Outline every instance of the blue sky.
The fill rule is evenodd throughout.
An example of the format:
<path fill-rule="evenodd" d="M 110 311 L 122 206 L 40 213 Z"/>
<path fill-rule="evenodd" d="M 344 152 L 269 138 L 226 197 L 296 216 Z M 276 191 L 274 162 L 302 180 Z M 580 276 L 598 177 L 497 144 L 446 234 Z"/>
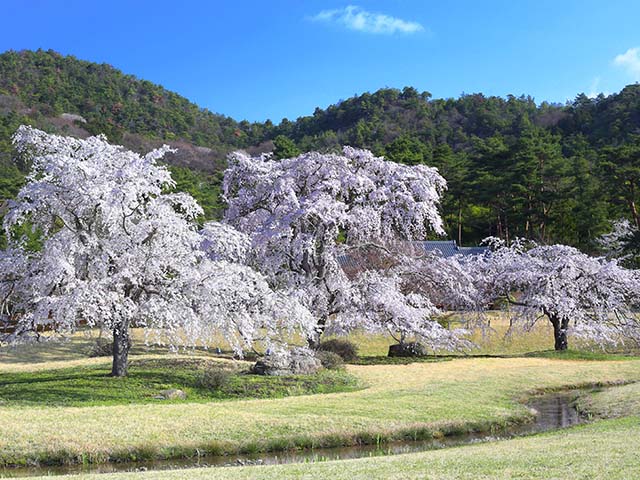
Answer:
<path fill-rule="evenodd" d="M 489 95 L 530 94 L 538 101 L 564 102 L 580 93 L 617 92 L 625 85 L 640 80 L 640 1 L 541 0 L 529 1 L 440 1 L 419 0 L 373 1 L 202 1 L 46 1 L 24 0 L 4 3 L 0 50 L 48 48 L 86 60 L 105 63 L 180 93 L 201 106 L 239 120 L 294 119 L 356 94 L 387 86 L 401 88 L 407 85 L 431 92 L 434 97 L 456 97 L 463 93 L 481 92 Z"/>

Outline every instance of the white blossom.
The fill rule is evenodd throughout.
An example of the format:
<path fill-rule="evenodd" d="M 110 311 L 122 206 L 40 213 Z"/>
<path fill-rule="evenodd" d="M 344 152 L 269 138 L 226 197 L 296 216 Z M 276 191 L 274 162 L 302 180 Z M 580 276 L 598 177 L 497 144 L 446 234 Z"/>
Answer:
<path fill-rule="evenodd" d="M 320 332 L 330 320 L 350 305 L 354 294 L 352 283 L 339 264 L 339 257 L 355 247 L 400 239 L 423 239 L 430 232 L 443 233 L 442 221 L 438 212 L 439 201 L 446 184 L 436 169 L 421 165 L 411 167 L 390 162 L 375 156 L 369 151 L 345 147 L 342 155 L 311 152 L 293 158 L 276 161 L 267 156 L 251 157 L 239 151 L 229 156 L 223 190 L 229 206 L 224 219 L 251 238 L 253 264 L 268 277 L 273 285 L 286 289 L 310 309 L 317 318 Z"/>
<path fill-rule="evenodd" d="M 631 245 L 635 238 L 640 238 L 640 233 L 635 225 L 626 219 L 619 219 L 613 223 L 611 232 L 604 234 L 598 239 L 598 243 L 608 257 L 615 258 L 624 263 L 628 261 L 632 261 L 638 254 Z"/>
<path fill-rule="evenodd" d="M 12 270 L 21 272 L 16 288 L 19 294 L 13 296 L 15 306 L 21 310 L 17 332 L 42 326 L 61 332 L 73 332 L 80 323 L 113 331 L 114 338 L 125 335 L 132 326 L 146 327 L 152 331 L 160 330 L 172 345 L 184 340 L 191 343 L 208 342 L 214 333 L 222 333 L 238 353 L 252 346 L 255 341 L 273 336 L 283 328 L 307 330 L 311 320 L 309 314 L 295 302 L 285 309 L 286 299 L 270 289 L 262 275 L 243 265 L 231 263 L 242 259 L 247 245 L 243 235 L 229 227 L 208 224 L 201 235 L 194 219 L 203 212 L 193 198 L 185 193 L 167 194 L 166 189 L 174 185 L 168 170 L 156 163 L 169 148 L 165 147 L 142 156 L 110 144 L 101 136 L 81 140 L 53 135 L 23 125 L 15 135 L 16 149 L 32 157 L 32 170 L 5 218 L 5 228 L 9 237 L 13 225 L 27 223 L 42 232 L 42 249 L 28 254 L 17 244 L 2 257 L 2 277 Z"/>
<path fill-rule="evenodd" d="M 640 340 L 637 315 L 634 310 L 640 304 L 640 277 L 636 271 L 620 267 L 616 261 L 589 256 L 572 247 L 562 245 L 538 246 L 525 251 L 519 244 L 516 248 L 502 247 L 492 253 L 488 260 L 479 266 L 481 270 L 479 289 L 507 298 L 515 314 L 513 321 L 527 329 L 532 328 L 539 319 L 546 317 L 553 324 L 556 336 L 556 349 L 566 348 L 566 334 L 593 339 L 600 344 L 615 343 L 622 339 Z"/>

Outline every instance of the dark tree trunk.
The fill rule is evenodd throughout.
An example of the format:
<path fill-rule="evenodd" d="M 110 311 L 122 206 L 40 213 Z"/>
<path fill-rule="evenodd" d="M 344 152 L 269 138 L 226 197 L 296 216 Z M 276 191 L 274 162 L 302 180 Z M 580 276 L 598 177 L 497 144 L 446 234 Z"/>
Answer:
<path fill-rule="evenodd" d="M 554 336 L 555 342 L 554 347 L 556 351 L 563 351 L 567 350 L 568 346 L 567 336 L 568 320 L 563 318 L 562 322 L 558 317 L 551 315 L 549 319 L 553 326 L 554 332 Z"/>
<path fill-rule="evenodd" d="M 123 377 L 127 375 L 128 369 L 128 355 L 131 345 L 128 326 L 122 326 L 113 329 L 113 359 L 111 376 L 118 377 Z"/>
<path fill-rule="evenodd" d="M 462 241 L 461 236 L 462 238 L 462 210 L 461 201 L 459 198 L 458 205 L 458 246 L 462 246 Z"/>
<path fill-rule="evenodd" d="M 307 337 L 307 343 L 308 347 L 312 350 L 316 350 L 319 348 L 320 342 L 320 335 L 313 337 Z"/>
<path fill-rule="evenodd" d="M 309 348 L 316 351 L 319 347 L 322 335 L 326 327 L 327 317 L 321 317 L 318 321 L 316 328 L 316 335 L 307 337 L 307 343 Z"/>
<path fill-rule="evenodd" d="M 635 202 L 631 199 L 630 204 L 633 218 L 637 228 L 640 228 L 640 215 L 638 212 Z"/>

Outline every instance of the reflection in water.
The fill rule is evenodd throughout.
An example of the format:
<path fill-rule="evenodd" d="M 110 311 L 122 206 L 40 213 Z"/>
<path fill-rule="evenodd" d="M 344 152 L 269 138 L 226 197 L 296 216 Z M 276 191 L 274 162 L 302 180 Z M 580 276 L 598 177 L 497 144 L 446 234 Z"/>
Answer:
<path fill-rule="evenodd" d="M 524 425 L 515 426 L 495 434 L 480 433 L 462 434 L 424 441 L 398 442 L 381 445 L 368 445 L 345 447 L 246 455 L 216 456 L 202 457 L 195 459 L 179 459 L 145 462 L 115 463 L 50 467 L 19 468 L 0 470 L 0 477 L 15 477 L 83 473 L 107 473 L 129 471 L 136 471 L 249 465 L 261 465 L 312 462 L 401 454 L 456 446 L 473 443 L 492 441 L 551 430 L 576 425 L 582 421 L 573 405 L 578 392 L 564 392 L 544 395 L 532 399 L 527 405 L 538 412 L 534 422 Z"/>
<path fill-rule="evenodd" d="M 566 427 L 578 424 L 581 420 L 573 404 L 573 400 L 576 398 L 576 394 L 568 393 L 548 395 L 531 400 L 528 405 L 536 410 L 538 413 L 535 424 L 539 431 L 543 431 L 553 429 Z"/>

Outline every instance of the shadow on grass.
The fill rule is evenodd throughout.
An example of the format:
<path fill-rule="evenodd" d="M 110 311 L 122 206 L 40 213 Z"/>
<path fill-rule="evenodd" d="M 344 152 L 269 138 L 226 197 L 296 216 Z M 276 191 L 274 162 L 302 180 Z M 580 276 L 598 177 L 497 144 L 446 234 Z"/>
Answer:
<path fill-rule="evenodd" d="M 355 365 L 403 365 L 413 363 L 431 363 L 461 359 L 496 358 L 494 359 L 517 358 L 539 358 L 573 360 L 611 361 L 612 360 L 626 360 L 637 359 L 640 355 L 640 351 L 610 352 L 598 352 L 578 350 L 554 351 L 556 350 L 545 350 L 518 354 L 520 353 L 508 354 L 467 354 L 461 353 L 424 355 L 426 356 L 402 357 L 374 356 L 364 356 L 347 363 Z"/>
<path fill-rule="evenodd" d="M 38 341 L 26 344 L 10 345 L 0 345 L 0 364 L 13 365 L 31 365 L 84 359 L 88 357 L 99 337 L 91 332 L 79 332 L 70 337 L 56 336 L 43 337 Z M 172 352 L 168 346 L 153 343 L 147 344 L 138 338 L 134 338 L 131 355 L 164 355 Z M 191 353 L 196 352 L 204 357 L 221 356 L 232 359 L 234 355 L 230 349 L 207 348 L 196 346 L 185 347 L 184 351 Z M 104 356 L 106 362 L 109 356 Z"/>
<path fill-rule="evenodd" d="M 160 400 L 155 398 L 163 389 L 182 389 L 190 402 L 198 402 L 250 398 L 277 398 L 295 395 L 351 391 L 361 388 L 356 378 L 343 371 L 323 371 L 313 375 L 297 375 L 274 377 L 251 375 L 241 369 L 241 365 L 198 359 L 144 359 L 131 361 L 128 377 L 118 378 L 109 376 L 109 364 L 31 372 L 0 373 L 0 406 L 80 406 L 153 403 L 158 402 L 180 402 L 185 400 Z M 205 369 L 223 370 L 227 372 L 224 383 L 212 389 L 203 385 L 202 380 Z"/>
<path fill-rule="evenodd" d="M 47 338 L 40 342 L 30 344 L 10 346 L 4 346 L 0 348 L 0 363 L 9 364 L 33 364 L 51 362 L 55 362 L 86 358 L 91 347 L 94 343 L 95 339 L 82 337 L 82 338 L 67 339 L 59 338 Z"/>
<path fill-rule="evenodd" d="M 550 350 L 531 352 L 520 355 L 522 357 L 547 358 L 552 359 L 577 360 L 609 361 L 612 360 L 624 360 L 637 359 L 640 355 L 640 351 L 627 351 L 615 352 L 575 350 L 568 349 L 570 350 L 560 351 Z"/>

